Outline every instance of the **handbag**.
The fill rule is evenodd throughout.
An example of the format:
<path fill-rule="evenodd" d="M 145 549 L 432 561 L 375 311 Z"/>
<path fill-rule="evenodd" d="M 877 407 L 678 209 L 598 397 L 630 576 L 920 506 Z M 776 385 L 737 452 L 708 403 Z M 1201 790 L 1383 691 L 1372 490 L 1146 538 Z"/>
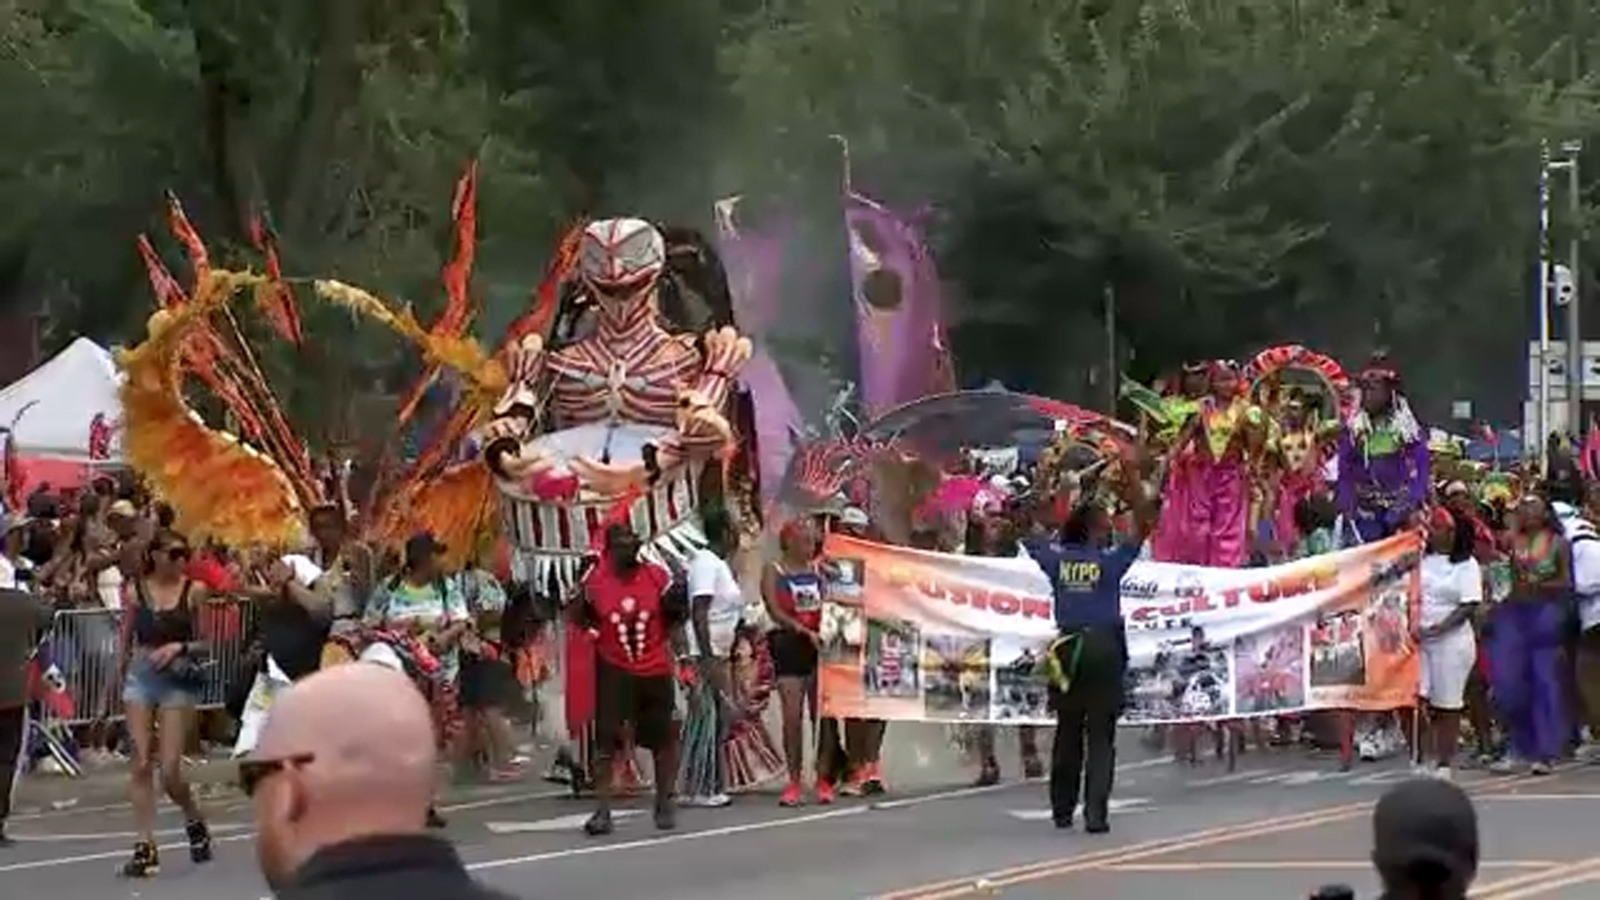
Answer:
<path fill-rule="evenodd" d="M 164 673 L 187 688 L 199 688 L 204 684 L 211 661 L 198 659 L 195 654 L 186 650 L 173 658 L 164 669 Z"/>

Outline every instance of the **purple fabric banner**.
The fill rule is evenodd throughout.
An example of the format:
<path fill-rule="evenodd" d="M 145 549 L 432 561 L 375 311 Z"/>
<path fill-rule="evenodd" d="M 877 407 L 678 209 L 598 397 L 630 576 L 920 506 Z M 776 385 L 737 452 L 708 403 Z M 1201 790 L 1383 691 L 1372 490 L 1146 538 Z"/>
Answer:
<path fill-rule="evenodd" d="M 790 242 L 789 228 L 782 226 L 763 231 L 741 227 L 737 217 L 738 197 L 720 201 L 716 206 L 720 255 L 728 275 L 736 324 L 754 345 L 752 356 L 741 373 L 741 380 L 751 392 L 754 407 L 758 456 L 764 502 L 772 501 L 780 487 L 798 435 L 803 433 L 804 419 L 767 340 L 780 323 L 782 298 L 781 288 L 786 250 Z"/>
<path fill-rule="evenodd" d="M 942 289 L 936 267 L 917 227 L 910 219 L 852 192 L 846 196 L 846 220 L 850 237 L 852 286 L 858 326 L 860 394 L 866 420 L 921 397 L 955 390 L 955 381 L 943 324 Z"/>

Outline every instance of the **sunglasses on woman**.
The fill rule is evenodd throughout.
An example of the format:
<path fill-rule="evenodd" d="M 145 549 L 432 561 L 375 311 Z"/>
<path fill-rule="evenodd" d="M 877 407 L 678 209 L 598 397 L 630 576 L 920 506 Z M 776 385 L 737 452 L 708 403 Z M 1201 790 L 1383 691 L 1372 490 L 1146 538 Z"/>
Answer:
<path fill-rule="evenodd" d="M 252 797 L 263 782 L 272 776 L 292 768 L 300 767 L 308 764 L 314 760 L 314 754 L 306 753 L 275 759 L 251 759 L 241 760 L 238 764 L 238 783 L 241 790 L 247 797 Z"/>
<path fill-rule="evenodd" d="M 156 552 L 162 554 L 175 561 L 185 561 L 189 559 L 191 555 L 191 551 L 189 547 L 182 545 L 172 545 L 166 547 L 158 548 Z"/>

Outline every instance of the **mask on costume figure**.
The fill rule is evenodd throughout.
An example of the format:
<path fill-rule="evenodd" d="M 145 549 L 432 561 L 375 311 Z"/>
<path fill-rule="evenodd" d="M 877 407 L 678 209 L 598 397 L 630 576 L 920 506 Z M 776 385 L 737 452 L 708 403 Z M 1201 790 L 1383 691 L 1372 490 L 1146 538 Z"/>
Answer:
<path fill-rule="evenodd" d="M 654 314 L 655 290 L 665 262 L 665 244 L 662 235 L 654 226 L 642 220 L 625 218 L 595 221 L 585 228 L 579 248 L 579 267 L 582 280 L 597 306 L 601 327 L 611 331 L 626 331 Z"/>
<path fill-rule="evenodd" d="M 1369 378 L 1362 381 L 1361 389 L 1361 401 L 1363 409 L 1371 416 L 1379 416 L 1389 411 L 1393 401 L 1393 391 L 1388 381 L 1380 378 Z"/>
<path fill-rule="evenodd" d="M 1237 398 L 1240 384 L 1240 377 L 1237 365 L 1227 361 L 1220 361 L 1213 364 L 1209 379 L 1209 386 L 1213 397 L 1220 402 L 1230 402 Z"/>
<path fill-rule="evenodd" d="M 1183 396 L 1192 400 L 1196 400 L 1207 393 L 1210 387 L 1210 381 L 1206 365 L 1199 363 L 1185 365 L 1183 369 L 1180 384 L 1180 391 Z"/>
<path fill-rule="evenodd" d="M 1396 387 L 1398 383 L 1398 374 L 1388 363 L 1385 355 L 1380 352 L 1374 354 L 1373 361 L 1360 374 L 1358 380 L 1362 408 L 1369 417 L 1381 416 L 1391 412 L 1394 406 Z"/>

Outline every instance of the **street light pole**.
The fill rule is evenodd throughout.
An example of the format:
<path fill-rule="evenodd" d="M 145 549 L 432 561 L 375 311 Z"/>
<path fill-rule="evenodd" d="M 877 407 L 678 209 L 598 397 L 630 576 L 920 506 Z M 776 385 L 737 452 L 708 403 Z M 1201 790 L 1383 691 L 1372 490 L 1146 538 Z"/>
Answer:
<path fill-rule="evenodd" d="M 1535 416 L 1536 433 L 1530 438 L 1539 449 L 1542 470 L 1548 467 L 1547 440 L 1550 428 L 1550 380 L 1549 365 L 1551 349 L 1551 324 L 1549 286 L 1550 269 L 1547 249 L 1550 213 L 1550 158 L 1548 142 L 1540 141 L 1539 190 L 1538 272 L 1536 290 L 1536 300 L 1538 312 L 1538 357 L 1536 361 L 1538 383 Z M 1524 436 L 1524 447 L 1528 445 L 1530 436 Z"/>
<path fill-rule="evenodd" d="M 1581 302 L 1583 279 L 1580 265 L 1581 227 L 1579 156 L 1582 148 L 1582 141 L 1567 141 L 1562 144 L 1567 157 L 1569 228 L 1568 264 L 1573 291 L 1567 301 L 1567 338 L 1568 402 L 1567 430 L 1576 438 L 1582 430 L 1582 396 L 1584 377 L 1582 351 Z"/>

